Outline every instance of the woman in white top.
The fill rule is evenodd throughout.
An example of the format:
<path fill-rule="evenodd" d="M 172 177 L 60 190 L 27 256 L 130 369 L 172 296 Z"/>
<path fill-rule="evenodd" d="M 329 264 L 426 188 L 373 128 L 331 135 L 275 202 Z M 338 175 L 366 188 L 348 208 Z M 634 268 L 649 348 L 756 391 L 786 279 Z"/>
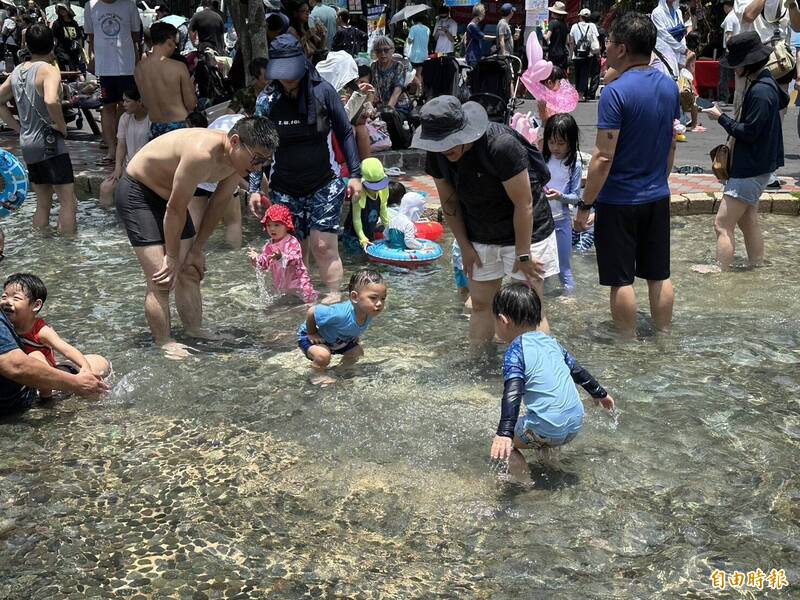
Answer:
<path fill-rule="evenodd" d="M 685 37 L 688 32 L 680 9 L 676 0 L 660 0 L 658 6 L 651 12 L 651 18 L 657 30 L 657 37 L 655 50 L 658 57 L 673 78 L 677 78 L 681 67 L 685 65 L 687 60 L 687 50 Z"/>
<path fill-rule="evenodd" d="M 100 185 L 100 205 L 108 209 L 113 205 L 115 189 L 118 181 L 124 173 L 125 166 L 142 147 L 150 140 L 150 122 L 146 108 L 142 103 L 138 89 L 134 88 L 123 92 L 123 106 L 125 111 L 119 121 L 117 135 L 117 142 L 115 158 L 115 169 Z"/>

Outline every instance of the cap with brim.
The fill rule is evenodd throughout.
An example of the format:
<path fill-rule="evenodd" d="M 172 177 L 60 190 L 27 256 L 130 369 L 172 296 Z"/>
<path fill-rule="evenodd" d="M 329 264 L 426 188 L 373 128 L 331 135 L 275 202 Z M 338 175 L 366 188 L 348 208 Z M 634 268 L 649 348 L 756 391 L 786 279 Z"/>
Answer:
<path fill-rule="evenodd" d="M 307 60 L 299 41 L 290 34 L 282 34 L 274 39 L 270 47 L 269 60 L 266 69 L 266 80 L 290 81 L 302 79 L 307 70 Z"/>
<path fill-rule="evenodd" d="M 483 106 L 476 102 L 471 101 L 461 104 L 458 99 L 453 96 L 439 96 L 426 103 L 420 112 L 420 126 L 416 131 L 413 138 L 412 147 L 433 152 L 443 152 L 460 145 L 470 143 L 475 141 L 485 134 L 489 121 L 487 113 Z"/>
<path fill-rule="evenodd" d="M 388 187 L 390 182 L 388 177 L 384 177 L 381 181 L 373 182 L 362 180 L 362 186 L 367 189 L 371 191 L 379 191 Z"/>
<path fill-rule="evenodd" d="M 549 11 L 557 14 L 566 15 L 567 13 L 565 4 L 562 2 L 556 2 L 553 6 L 549 8 Z"/>
<path fill-rule="evenodd" d="M 579 12 L 579 16 L 584 17 L 589 17 L 591 16 L 591 12 L 588 8 L 584 8 Z"/>
<path fill-rule="evenodd" d="M 507 16 L 514 12 L 515 8 L 512 4 L 508 3 L 506 3 L 502 5 L 501 9 L 501 13 L 503 16 Z"/>
<path fill-rule="evenodd" d="M 772 52 L 772 48 L 762 42 L 759 34 L 755 31 L 742 33 L 732 37 L 727 44 L 727 53 L 720 61 L 720 66 L 728 68 L 738 68 L 747 66 L 761 62 L 768 58 Z"/>

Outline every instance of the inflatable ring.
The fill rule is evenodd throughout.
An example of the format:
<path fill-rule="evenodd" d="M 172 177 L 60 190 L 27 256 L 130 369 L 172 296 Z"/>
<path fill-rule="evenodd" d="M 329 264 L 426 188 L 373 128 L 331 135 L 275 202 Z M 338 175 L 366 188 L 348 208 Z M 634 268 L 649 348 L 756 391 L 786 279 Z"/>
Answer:
<path fill-rule="evenodd" d="M 431 264 L 440 258 L 443 253 L 441 246 L 435 243 L 426 240 L 423 248 L 416 250 L 399 249 L 390 247 L 386 240 L 379 240 L 366 248 L 366 253 L 370 261 L 383 264 L 405 267 L 414 267 L 423 266 Z"/>
<path fill-rule="evenodd" d="M 27 195 L 28 185 L 27 173 L 25 168 L 16 156 L 7 151 L 0 149 L 0 174 L 4 181 L 4 186 L 0 195 L 0 216 L 6 216 L 17 210 L 24 201 Z"/>
<path fill-rule="evenodd" d="M 444 228 L 442 224 L 435 221 L 421 220 L 416 222 L 415 221 L 416 238 L 437 242 L 444 236 Z M 384 238 L 383 232 L 375 232 L 375 240 L 385 239 Z"/>

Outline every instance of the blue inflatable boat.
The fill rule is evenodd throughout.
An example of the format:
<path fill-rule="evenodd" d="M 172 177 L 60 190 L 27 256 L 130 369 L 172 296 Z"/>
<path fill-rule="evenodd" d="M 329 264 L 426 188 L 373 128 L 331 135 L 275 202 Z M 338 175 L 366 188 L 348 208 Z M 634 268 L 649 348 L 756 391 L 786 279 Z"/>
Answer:
<path fill-rule="evenodd" d="M 441 246 L 437 243 L 426 240 L 417 240 L 425 244 L 422 248 L 417 250 L 411 250 L 394 248 L 390 247 L 387 240 L 383 239 L 375 242 L 366 248 L 366 253 L 371 261 L 384 264 L 411 268 L 415 267 L 429 265 L 439 259 L 443 253 Z"/>

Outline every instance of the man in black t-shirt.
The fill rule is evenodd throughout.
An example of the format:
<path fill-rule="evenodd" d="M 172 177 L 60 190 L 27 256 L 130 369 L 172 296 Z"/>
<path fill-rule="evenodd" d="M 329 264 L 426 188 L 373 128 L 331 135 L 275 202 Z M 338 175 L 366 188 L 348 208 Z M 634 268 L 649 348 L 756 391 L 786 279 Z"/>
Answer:
<path fill-rule="evenodd" d="M 505 276 L 528 283 L 542 298 L 545 278 L 559 273 L 559 266 L 553 220 L 549 205 L 541 190 L 550 178 L 550 173 L 539 151 L 509 126 L 489 122 L 485 109 L 475 101 L 462 104 L 454 96 L 439 96 L 425 104 L 420 113 L 421 125 L 415 133 L 412 147 L 427 150 L 426 173 L 434 179 L 447 223 L 459 243 L 472 301 L 469 338 L 475 343 L 489 342 L 494 334 L 494 317 L 491 311 L 491 303 Z M 550 327 L 543 317 L 540 329 L 547 332 Z"/>
<path fill-rule="evenodd" d="M 209 6 L 200 12 L 195 14 L 190 21 L 189 26 L 189 30 L 196 48 L 203 43 L 210 44 L 218 54 L 223 54 L 225 49 L 224 39 L 225 27 L 223 18 Z"/>

